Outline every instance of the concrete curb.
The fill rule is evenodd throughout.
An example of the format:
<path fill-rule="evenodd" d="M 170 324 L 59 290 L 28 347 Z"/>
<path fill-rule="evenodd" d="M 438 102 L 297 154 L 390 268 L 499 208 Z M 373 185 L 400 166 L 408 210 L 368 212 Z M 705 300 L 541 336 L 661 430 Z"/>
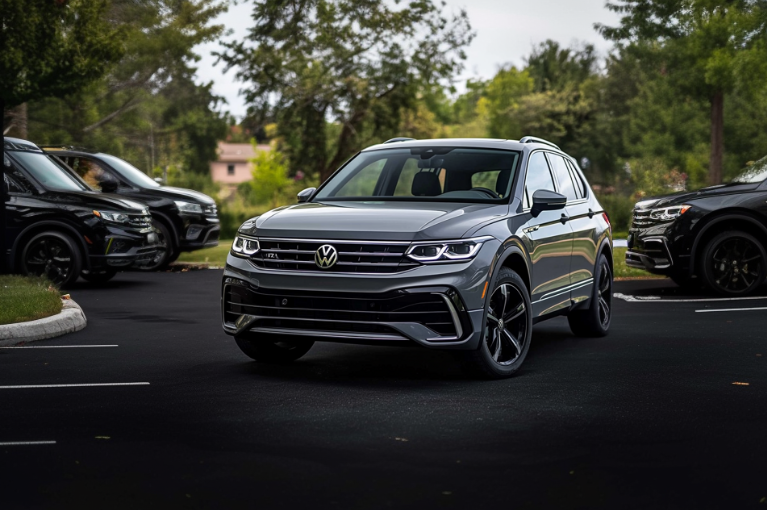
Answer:
<path fill-rule="evenodd" d="M 10 346 L 21 343 L 47 339 L 82 330 L 87 324 L 87 320 L 80 306 L 74 300 L 62 300 L 63 306 L 62 310 L 59 314 L 42 319 L 9 325 L 0 325 L 0 347 Z"/>

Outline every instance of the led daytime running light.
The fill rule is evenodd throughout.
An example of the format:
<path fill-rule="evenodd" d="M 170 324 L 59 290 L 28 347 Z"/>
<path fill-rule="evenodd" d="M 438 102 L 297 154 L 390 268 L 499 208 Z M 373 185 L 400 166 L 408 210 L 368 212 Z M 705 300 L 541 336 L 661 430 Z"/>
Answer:
<path fill-rule="evenodd" d="M 260 249 L 260 242 L 256 239 L 248 238 L 240 236 L 236 236 L 233 242 L 231 250 L 233 254 L 241 256 L 251 256 L 257 253 Z"/>

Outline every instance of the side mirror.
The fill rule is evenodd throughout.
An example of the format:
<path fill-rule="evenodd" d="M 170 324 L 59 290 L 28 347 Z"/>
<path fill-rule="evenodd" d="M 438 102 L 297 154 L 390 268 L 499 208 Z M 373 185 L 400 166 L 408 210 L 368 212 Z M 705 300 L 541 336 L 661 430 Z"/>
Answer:
<path fill-rule="evenodd" d="M 535 218 L 539 215 L 541 211 L 563 209 L 565 206 L 567 201 L 567 197 L 561 194 L 548 190 L 537 190 L 533 195 L 533 204 L 531 209 L 531 213 Z"/>
<path fill-rule="evenodd" d="M 307 188 L 303 190 L 297 194 L 297 198 L 299 203 L 307 202 L 312 196 L 316 190 L 316 188 L 312 187 L 311 188 Z"/>
<path fill-rule="evenodd" d="M 163 178 L 161 177 L 158 177 L 154 178 L 154 181 L 160 184 L 164 184 L 165 182 Z"/>
<path fill-rule="evenodd" d="M 106 179 L 99 182 L 100 187 L 102 192 L 111 193 L 117 191 L 118 187 L 118 182 L 113 179 Z"/>

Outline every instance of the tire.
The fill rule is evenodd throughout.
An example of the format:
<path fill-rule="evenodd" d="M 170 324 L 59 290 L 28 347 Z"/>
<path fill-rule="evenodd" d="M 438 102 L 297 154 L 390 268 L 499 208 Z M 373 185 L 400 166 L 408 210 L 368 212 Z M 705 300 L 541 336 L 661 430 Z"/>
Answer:
<path fill-rule="evenodd" d="M 612 273 L 607 259 L 604 254 L 600 254 L 596 268 L 592 295 L 587 309 L 573 311 L 568 316 L 568 322 L 573 333 L 580 337 L 603 337 L 607 335 L 611 321 L 613 280 Z"/>
<path fill-rule="evenodd" d="M 702 285 L 699 279 L 694 279 L 686 274 L 673 273 L 668 276 L 677 286 L 685 290 L 695 291 L 702 290 Z"/>
<path fill-rule="evenodd" d="M 89 270 L 83 270 L 80 275 L 84 280 L 90 283 L 98 284 L 102 284 L 107 282 L 113 278 L 117 273 L 117 271 L 113 269 L 102 269 L 93 271 Z"/>
<path fill-rule="evenodd" d="M 485 323 L 479 348 L 474 351 L 462 353 L 465 357 L 465 367 L 472 375 L 490 379 L 500 379 L 510 377 L 518 371 L 525 359 L 529 350 L 532 334 L 532 310 L 529 291 L 521 277 L 511 269 L 502 266 L 486 298 L 485 309 Z"/>
<path fill-rule="evenodd" d="M 174 244 L 170 229 L 163 223 L 153 218 L 152 224 L 158 231 L 158 236 L 160 243 L 163 247 L 149 264 L 142 266 L 139 269 L 143 271 L 154 271 L 163 269 L 170 263 L 174 253 Z"/>
<path fill-rule="evenodd" d="M 81 272 L 83 256 L 75 241 L 67 234 L 56 231 L 45 231 L 34 236 L 26 242 L 21 252 L 20 266 L 23 274 L 30 275 L 44 276 L 53 283 L 60 287 L 64 287 L 76 281 Z"/>
<path fill-rule="evenodd" d="M 750 294 L 765 282 L 765 273 L 767 269 L 767 255 L 764 247 L 760 241 L 750 234 L 742 231 L 727 231 L 719 234 L 709 241 L 704 249 L 702 261 L 703 269 L 703 278 L 708 286 L 719 294 L 727 296 L 741 296 Z"/>
<path fill-rule="evenodd" d="M 279 364 L 289 363 L 298 359 L 307 353 L 314 344 L 314 340 L 298 339 L 291 338 L 286 340 L 284 336 L 263 334 L 256 335 L 251 333 L 245 336 L 235 337 L 236 343 L 242 352 L 257 362 Z"/>

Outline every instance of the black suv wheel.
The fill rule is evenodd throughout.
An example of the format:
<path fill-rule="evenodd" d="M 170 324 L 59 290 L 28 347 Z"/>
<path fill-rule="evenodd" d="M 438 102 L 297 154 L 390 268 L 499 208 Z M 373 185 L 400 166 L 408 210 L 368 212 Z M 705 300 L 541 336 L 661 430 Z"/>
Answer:
<path fill-rule="evenodd" d="M 602 337 L 607 335 L 611 321 L 612 309 L 612 290 L 613 278 L 607 258 L 602 254 L 599 258 L 595 274 L 593 290 L 588 309 L 571 312 L 568 316 L 568 321 L 571 329 L 576 336 L 585 337 Z"/>
<path fill-rule="evenodd" d="M 713 290 L 724 295 L 745 295 L 751 293 L 765 281 L 767 255 L 763 246 L 754 236 L 742 231 L 727 231 L 719 234 L 709 241 L 703 253 L 703 271 L 706 282 Z"/>
<path fill-rule="evenodd" d="M 46 231 L 33 236 L 24 246 L 21 253 L 21 266 L 24 274 L 43 276 L 55 284 L 62 287 L 76 281 L 81 272 L 82 256 L 74 240 L 66 234 L 55 231 Z"/>

